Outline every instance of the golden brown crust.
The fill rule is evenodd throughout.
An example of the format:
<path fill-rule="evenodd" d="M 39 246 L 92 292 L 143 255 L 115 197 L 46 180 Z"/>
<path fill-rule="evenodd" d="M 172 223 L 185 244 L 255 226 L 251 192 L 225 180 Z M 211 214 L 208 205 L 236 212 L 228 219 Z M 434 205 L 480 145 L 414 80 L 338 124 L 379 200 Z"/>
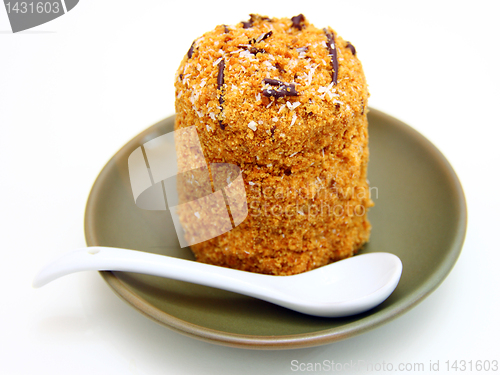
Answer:
<path fill-rule="evenodd" d="M 290 19 L 273 19 L 252 15 L 252 27 L 244 29 L 242 23 L 235 26 L 219 26 L 194 41 L 191 57 L 185 56 L 176 75 L 176 129 L 195 125 L 208 163 L 232 163 L 241 167 L 247 192 L 249 215 L 243 223 L 226 234 L 191 247 L 199 261 L 257 272 L 282 275 L 303 272 L 352 255 L 368 240 L 370 228 L 365 211 L 372 205 L 366 180 L 366 168 L 368 159 L 367 108 L 368 91 L 361 64 L 350 46 L 331 29 L 326 30 L 334 35 L 338 64 L 337 84 L 332 83 L 332 60 L 328 50 L 326 33 L 303 20 L 300 31 Z M 263 82 L 268 78 L 295 85 L 298 96 L 266 97 L 264 91 L 277 88 Z M 222 87 L 219 72 L 220 60 L 224 61 Z M 324 207 L 316 213 L 314 207 Z"/>

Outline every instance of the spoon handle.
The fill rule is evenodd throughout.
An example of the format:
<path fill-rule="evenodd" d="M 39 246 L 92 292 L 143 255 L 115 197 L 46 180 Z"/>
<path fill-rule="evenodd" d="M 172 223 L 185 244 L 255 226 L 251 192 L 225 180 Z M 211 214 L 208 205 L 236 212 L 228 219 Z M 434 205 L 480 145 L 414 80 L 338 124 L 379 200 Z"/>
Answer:
<path fill-rule="evenodd" d="M 254 284 L 257 279 L 263 280 L 270 276 L 240 271 L 172 257 L 138 251 L 108 247 L 89 247 L 75 250 L 58 257 L 40 270 L 33 280 L 33 287 L 38 288 L 56 279 L 69 274 L 81 271 L 107 271 L 105 270 L 131 272 L 163 277 L 204 285 L 236 292 L 256 297 L 263 297 L 258 289 L 265 289 L 268 295 L 270 290 Z"/>

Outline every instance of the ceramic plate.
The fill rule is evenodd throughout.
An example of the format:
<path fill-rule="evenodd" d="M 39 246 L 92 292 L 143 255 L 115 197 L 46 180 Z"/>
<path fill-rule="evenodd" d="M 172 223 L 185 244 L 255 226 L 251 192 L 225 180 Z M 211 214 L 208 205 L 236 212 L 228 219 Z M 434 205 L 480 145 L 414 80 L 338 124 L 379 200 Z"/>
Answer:
<path fill-rule="evenodd" d="M 340 340 L 365 332 L 391 320 L 407 311 L 427 296 L 444 280 L 458 258 L 465 237 L 466 225 L 466 206 L 463 192 L 456 175 L 444 156 L 425 138 L 409 126 L 373 108 L 369 113 L 370 159 L 368 172 L 375 207 L 370 210 L 369 217 L 373 227 L 370 243 L 363 249 L 363 253 L 384 251 L 394 253 L 403 261 L 403 273 L 399 284 L 394 292 L 384 303 L 365 313 L 345 318 L 319 318 L 301 314 L 257 299 L 194 284 L 138 274 L 114 272 L 102 272 L 103 278 L 116 293 L 141 312 L 157 322 L 179 332 L 203 340 L 231 346 L 266 349 L 274 349 L 315 346 Z M 112 246 L 193 259 L 189 249 L 180 249 L 171 218 L 167 211 L 148 211 L 140 209 L 134 204 L 128 173 L 128 157 L 132 151 L 147 141 L 173 130 L 174 117 L 170 117 L 147 129 L 129 142 L 108 162 L 98 177 L 89 196 L 85 217 L 86 242 L 90 246 Z"/>

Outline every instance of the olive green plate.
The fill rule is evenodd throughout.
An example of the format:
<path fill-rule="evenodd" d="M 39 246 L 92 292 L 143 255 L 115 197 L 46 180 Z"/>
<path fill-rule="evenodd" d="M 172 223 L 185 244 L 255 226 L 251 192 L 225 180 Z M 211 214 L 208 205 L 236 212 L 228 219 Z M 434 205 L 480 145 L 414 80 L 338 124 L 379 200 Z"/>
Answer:
<path fill-rule="evenodd" d="M 403 264 L 403 273 L 398 287 L 386 301 L 371 311 L 347 318 L 320 318 L 301 314 L 263 301 L 229 292 L 183 282 L 138 274 L 114 272 L 102 272 L 102 276 L 115 292 L 139 311 L 159 323 L 179 332 L 203 340 L 231 346 L 265 349 L 276 349 L 314 346 L 344 339 L 377 327 L 406 312 L 428 295 L 444 280 L 459 256 L 466 232 L 466 208 L 464 195 L 457 176 L 443 155 L 425 138 L 409 126 L 373 108 L 369 113 L 370 152 L 369 175 L 375 207 L 370 210 L 369 215 L 373 228 L 370 242 L 361 252 L 390 252 L 399 256 Z M 109 161 L 98 177 L 89 196 L 85 217 L 86 242 L 90 246 L 112 246 L 193 259 L 189 249 L 180 249 L 170 214 L 166 211 L 146 211 L 135 206 L 131 190 L 128 172 L 128 158 L 131 152 L 146 141 L 173 130 L 174 117 L 170 117 L 147 129 L 129 142 Z"/>

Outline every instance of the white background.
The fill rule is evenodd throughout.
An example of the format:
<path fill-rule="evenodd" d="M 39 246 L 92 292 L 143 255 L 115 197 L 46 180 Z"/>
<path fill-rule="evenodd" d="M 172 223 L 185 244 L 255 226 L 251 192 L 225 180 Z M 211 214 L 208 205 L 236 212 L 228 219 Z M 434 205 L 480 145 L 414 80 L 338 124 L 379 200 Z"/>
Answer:
<path fill-rule="evenodd" d="M 282 374 L 292 373 L 291 360 L 303 363 L 330 360 L 343 363 L 353 361 L 405 363 L 440 361 L 440 371 L 445 372 L 445 360 L 500 360 L 498 337 L 500 331 L 498 227 L 499 223 L 499 107 L 500 67 L 498 14 L 500 10 L 497 2 L 402 2 L 286 1 L 229 2 L 81 0 L 67 15 L 23 33 L 11 34 L 5 10 L 0 7 L 0 231 L 1 245 L 0 373 L 5 374 Z M 149 320 L 117 298 L 96 272 L 71 275 L 35 291 L 30 284 L 35 272 L 49 259 L 71 249 L 84 246 L 83 218 L 87 195 L 101 168 L 118 149 L 140 131 L 174 112 L 173 77 L 178 64 L 194 38 L 222 23 L 233 24 L 246 19 L 249 12 L 288 18 L 302 12 L 319 28 L 330 24 L 344 39 L 352 41 L 364 66 L 371 93 L 370 105 L 403 120 L 429 138 L 451 162 L 463 184 L 468 203 L 469 216 L 468 232 L 462 254 L 450 275 L 432 295 L 402 317 L 368 333 L 344 341 L 314 348 L 280 351 L 254 351 L 224 347 L 187 338 Z"/>

